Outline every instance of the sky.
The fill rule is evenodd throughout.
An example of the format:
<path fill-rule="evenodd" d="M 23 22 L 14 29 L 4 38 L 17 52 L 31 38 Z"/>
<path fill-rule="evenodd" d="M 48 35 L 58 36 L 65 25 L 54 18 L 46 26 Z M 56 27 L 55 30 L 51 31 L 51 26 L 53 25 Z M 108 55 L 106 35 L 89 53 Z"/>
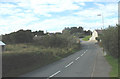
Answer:
<path fill-rule="evenodd" d="M 107 28 L 109 25 L 114 26 L 118 23 L 118 0 L 0 0 L 0 34 L 6 34 L 17 31 L 21 29 L 27 30 L 28 29 L 32 30 L 33 31 L 43 30 L 45 32 L 62 32 L 62 30 L 66 27 L 77 27 L 81 26 L 86 30 L 92 30 L 99 29 L 103 28 L 102 16 L 103 16 L 104 26 L 104 28 Z M 101 16 L 96 16 L 99 14 L 101 14 Z"/>

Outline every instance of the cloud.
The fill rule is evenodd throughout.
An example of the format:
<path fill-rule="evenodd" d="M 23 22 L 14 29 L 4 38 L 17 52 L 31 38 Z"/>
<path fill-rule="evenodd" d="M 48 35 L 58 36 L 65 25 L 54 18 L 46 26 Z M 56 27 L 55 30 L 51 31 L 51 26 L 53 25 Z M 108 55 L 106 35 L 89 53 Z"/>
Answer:
<path fill-rule="evenodd" d="M 84 2 L 80 2 L 79 5 L 85 6 L 85 3 Z"/>
<path fill-rule="evenodd" d="M 75 1 L 75 2 L 118 2 L 119 0 L 71 0 L 71 1 Z M 32 0 L 0 0 L 0 2 L 27 2 Z M 45 0 L 41 2 L 50 2 L 51 1 L 51 3 L 58 1 L 58 0 Z M 38 0 L 33 0 L 37 2 Z M 40 1 L 40 0 L 39 0 Z"/>
<path fill-rule="evenodd" d="M 105 18 L 114 17 L 112 16 L 116 17 L 114 16 L 118 17 L 118 7 L 117 3 L 111 3 L 104 5 L 103 5 L 99 3 L 95 3 L 95 5 L 97 5 L 99 10 L 101 11 L 101 14 L 103 14 Z"/>
<path fill-rule="evenodd" d="M 79 6 L 75 4 L 70 0 L 36 0 L 38 1 L 31 0 L 31 8 L 33 9 L 34 13 L 41 15 L 39 14 L 43 15 L 47 16 L 46 15 L 50 16 L 49 12 L 62 12 L 68 10 L 76 10 L 80 8 Z"/>
<path fill-rule="evenodd" d="M 29 9 L 33 10 L 34 13 L 38 15 L 42 15 L 50 17 L 52 15 L 48 12 L 62 12 L 68 10 L 76 10 L 80 9 L 80 5 L 79 7 L 76 3 L 75 5 L 73 0 L 28 0 L 30 1 L 26 0 L 18 0 L 14 2 L 13 0 L 12 3 L 16 3 L 17 5 L 12 4 L 8 3 L 12 0 L 8 1 L 6 0 L 6 3 L 1 3 L 0 6 L 1 4 L 0 9 L 2 10 L 1 13 L 5 14 L 5 12 L 8 13 L 14 14 L 14 11 L 18 11 L 15 9 L 20 8 L 25 9 Z M 86 5 L 84 3 L 80 3 L 82 5 Z"/>
<path fill-rule="evenodd" d="M 6 3 L 0 3 L 0 15 L 3 15 L 1 14 L 6 15 L 7 14 L 12 15 L 22 10 L 18 9 L 14 9 L 18 6 L 12 4 Z"/>
<path fill-rule="evenodd" d="M 117 20 L 118 12 L 118 7 L 116 3 L 103 4 L 99 3 L 93 3 L 98 7 L 94 8 L 96 7 L 92 8 L 90 8 L 74 13 L 74 14 L 84 18 L 86 21 L 86 17 L 88 20 L 97 20 L 100 18 L 96 15 L 100 14 L 104 17 L 103 18 L 107 19 L 105 18 L 111 19 L 116 17 Z"/>
<path fill-rule="evenodd" d="M 16 31 L 20 29 L 30 29 L 35 31 L 36 30 L 47 30 L 50 32 L 62 31 L 65 27 L 79 26 L 83 26 L 86 29 L 90 29 L 91 27 L 92 31 L 94 29 L 101 28 L 102 26 L 102 24 L 101 17 L 97 17 L 97 14 L 103 13 L 104 15 L 105 26 L 107 27 L 109 25 L 113 25 L 117 23 L 117 4 L 115 3 L 101 4 L 103 3 L 93 2 L 91 5 L 95 6 L 93 7 L 88 7 L 88 5 L 84 2 L 88 1 L 90 2 L 95 0 L 28 0 L 15 0 L 15 2 L 14 2 L 10 0 L 5 0 L 6 2 L 4 3 L 0 3 L 0 34 L 10 33 L 11 32 Z M 65 12 L 69 12 L 69 14 L 65 15 L 63 13 Z M 53 15 L 57 15 L 57 17 L 55 16 Z M 86 9 L 83 8 L 86 7 Z"/>
<path fill-rule="evenodd" d="M 66 27 L 73 27 L 73 26 L 77 27 L 82 26 L 83 27 L 85 27 L 83 28 L 87 30 L 91 28 L 91 30 L 98 29 L 99 29 L 103 28 L 103 24 L 102 23 L 101 18 L 97 17 L 98 21 L 97 19 L 96 23 L 94 19 L 93 22 L 84 21 L 84 18 L 80 18 L 71 16 L 67 16 L 65 17 L 60 17 L 58 18 L 45 20 L 41 22 L 37 23 L 34 24 L 29 26 L 29 27 L 33 28 L 31 27 L 35 26 L 34 30 L 37 30 L 37 28 L 44 30 L 46 30 L 50 32 L 54 32 L 61 31 Z M 113 26 L 117 23 L 117 19 L 115 18 L 111 18 L 113 19 L 105 19 L 105 24 L 104 22 L 105 27 L 108 27 L 108 25 L 113 25 Z"/>
<path fill-rule="evenodd" d="M 33 16 L 34 15 L 29 14 L 25 15 L 27 14 L 20 14 L 22 15 L 18 14 L 17 16 L 11 16 L 7 19 L 0 19 L 0 26 L 15 26 L 26 25 L 31 22 L 37 20 L 39 19 Z M 20 16 L 22 17 L 19 17 Z"/>
<path fill-rule="evenodd" d="M 94 19 L 95 20 L 98 13 L 99 15 L 100 11 L 101 10 L 90 8 L 88 9 L 87 9 L 74 13 L 74 14 L 84 18 L 85 20 L 87 17 L 88 21 L 89 19 L 93 20 Z"/>
<path fill-rule="evenodd" d="M 104 5 L 100 3 L 95 3 L 93 4 L 97 5 L 100 10 L 102 10 L 110 12 L 116 12 L 118 9 L 118 3 L 109 3 Z"/>

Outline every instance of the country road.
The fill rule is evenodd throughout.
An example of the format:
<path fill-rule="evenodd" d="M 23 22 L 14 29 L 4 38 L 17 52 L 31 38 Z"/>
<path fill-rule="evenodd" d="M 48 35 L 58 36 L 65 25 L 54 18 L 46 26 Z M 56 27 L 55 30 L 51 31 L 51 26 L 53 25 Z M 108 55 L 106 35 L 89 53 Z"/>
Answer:
<path fill-rule="evenodd" d="M 89 42 L 91 41 L 87 42 L 83 41 L 82 44 L 82 50 L 79 51 L 69 56 L 58 61 L 41 68 L 33 71 L 29 73 L 23 75 L 20 77 L 47 77 L 48 79 L 52 77 L 109 77 L 109 73 L 111 68 L 110 66 L 105 59 L 102 53 L 102 51 L 100 47 L 96 44 L 94 43 L 96 42 Z M 44 63 L 44 60 L 43 61 Z"/>

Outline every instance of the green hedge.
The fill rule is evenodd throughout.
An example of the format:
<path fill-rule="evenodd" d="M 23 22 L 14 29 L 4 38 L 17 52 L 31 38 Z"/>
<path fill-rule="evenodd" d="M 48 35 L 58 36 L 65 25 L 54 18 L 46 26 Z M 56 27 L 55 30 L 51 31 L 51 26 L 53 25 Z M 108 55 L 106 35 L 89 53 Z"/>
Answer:
<path fill-rule="evenodd" d="M 107 51 L 109 55 L 114 56 L 112 57 L 118 58 L 118 43 L 119 45 L 118 38 L 118 26 L 112 27 L 108 26 L 110 27 L 104 30 L 103 31 L 102 35 L 100 37 L 102 41 L 102 46 L 104 47 L 105 51 Z"/>

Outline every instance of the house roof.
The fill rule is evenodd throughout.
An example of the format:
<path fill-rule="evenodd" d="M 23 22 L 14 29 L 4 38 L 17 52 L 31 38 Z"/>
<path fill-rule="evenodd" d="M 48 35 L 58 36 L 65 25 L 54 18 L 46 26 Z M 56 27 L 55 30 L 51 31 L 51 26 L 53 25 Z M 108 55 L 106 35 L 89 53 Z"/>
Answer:
<path fill-rule="evenodd" d="M 1 41 L 0 40 L 0 45 L 5 45 L 5 43 L 4 43 Z"/>
<path fill-rule="evenodd" d="M 97 34 L 102 34 L 102 30 L 95 30 L 99 33 Z"/>

